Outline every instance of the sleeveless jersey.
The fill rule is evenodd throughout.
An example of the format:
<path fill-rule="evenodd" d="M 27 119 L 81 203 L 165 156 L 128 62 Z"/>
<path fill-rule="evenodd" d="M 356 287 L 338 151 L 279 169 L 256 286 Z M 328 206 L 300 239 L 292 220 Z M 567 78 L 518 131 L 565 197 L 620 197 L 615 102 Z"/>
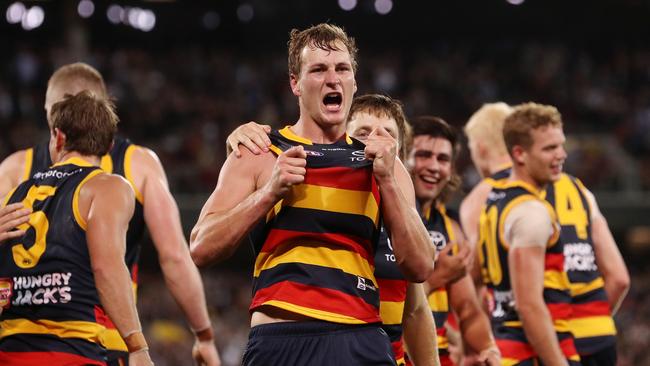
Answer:
<path fill-rule="evenodd" d="M 560 241 L 563 245 L 565 265 L 571 284 L 572 305 L 573 311 L 569 326 L 574 335 L 577 349 L 580 355 L 587 355 L 595 353 L 615 344 L 616 340 L 616 331 L 606 293 L 604 289 L 604 281 L 596 263 L 591 232 L 591 210 L 590 203 L 585 194 L 585 188 L 578 179 L 567 174 L 563 174 L 559 180 L 546 189 L 546 199 L 554 207 L 561 225 Z"/>
<path fill-rule="evenodd" d="M 458 250 L 453 230 L 452 220 L 448 215 L 445 205 L 439 204 L 436 208 L 421 213 L 424 224 L 438 253 L 448 245 L 454 245 L 451 251 L 450 255 L 456 254 Z M 445 326 L 450 310 L 447 289 L 445 285 L 430 293 L 428 297 L 428 301 L 435 323 L 437 334 L 437 344 L 440 360 L 442 365 L 447 364 L 451 361 L 449 357 L 447 330 Z"/>
<path fill-rule="evenodd" d="M 378 245 L 374 259 L 375 265 L 375 276 L 379 286 L 380 304 L 380 315 L 382 323 L 382 327 L 387 334 L 391 342 L 396 361 L 398 366 L 405 364 L 405 356 L 402 337 L 403 331 L 402 324 L 407 287 L 408 283 L 402 274 L 397 264 L 390 239 L 390 233 L 382 226 Z"/>
<path fill-rule="evenodd" d="M 281 201 L 276 204 L 251 232 L 250 237 L 256 257 L 254 268 L 252 312 L 262 306 L 271 306 L 316 319 L 338 323 L 355 324 L 379 322 L 379 294 L 374 273 L 374 255 L 381 222 L 379 190 L 372 172 L 372 162 L 365 158 L 363 143 L 347 137 L 332 144 L 317 144 L 293 134 L 289 127 L 270 133 L 273 153 L 278 154 L 296 145 L 303 145 L 307 155 L 305 180 L 302 184 L 294 185 Z"/>
<path fill-rule="evenodd" d="M 512 208 L 518 204 L 530 200 L 537 200 L 544 203 L 553 220 L 556 221 L 555 214 L 552 208 L 532 186 L 520 181 L 513 182 L 507 181 L 495 186 L 488 197 L 485 209 L 480 218 L 480 230 L 479 255 L 488 279 L 487 286 L 492 294 L 495 303 L 492 312 L 493 330 L 497 344 L 502 353 L 504 364 L 513 365 L 519 362 L 538 357 L 527 340 L 515 306 L 511 284 L 508 256 L 509 245 L 504 238 L 505 219 Z M 559 231 L 555 230 L 546 247 L 544 270 L 544 284 L 543 297 L 552 319 L 560 346 L 566 358 L 571 361 L 579 360 L 568 324 L 571 314 L 571 300 L 569 279 L 564 267 L 564 256 L 562 243 L 558 241 Z"/>
<path fill-rule="evenodd" d="M 143 209 L 143 197 L 136 187 L 132 175 L 131 158 L 133 153 L 138 146 L 134 144 L 128 139 L 116 136 L 112 147 L 108 154 L 102 156 L 100 167 L 108 173 L 120 175 L 127 179 L 136 193 L 136 201 L 134 213 L 129 223 L 127 234 L 127 243 L 125 261 L 130 271 L 134 292 L 137 288 L 138 278 L 138 263 L 141 246 L 140 241 L 144 231 L 145 225 Z M 47 140 L 27 150 L 25 171 L 29 171 L 28 177 L 45 170 L 52 164 Z M 107 323 L 108 330 L 102 338 L 102 342 L 108 349 L 120 351 L 127 351 L 126 346 L 111 321 Z"/>
<path fill-rule="evenodd" d="M 39 173 L 20 185 L 8 196 L 6 204 L 22 202 L 33 210 L 28 223 L 18 226 L 27 233 L 19 238 L 10 240 L 0 245 L 0 343 L 0 364 L 13 365 L 29 360 L 46 364 L 63 360 L 78 364 L 104 365 L 105 351 L 99 344 L 99 339 L 105 328 L 106 316 L 101 306 L 91 267 L 85 232 L 86 224 L 78 209 L 78 196 L 80 189 L 85 182 L 103 171 L 78 158 L 72 158 Z"/>

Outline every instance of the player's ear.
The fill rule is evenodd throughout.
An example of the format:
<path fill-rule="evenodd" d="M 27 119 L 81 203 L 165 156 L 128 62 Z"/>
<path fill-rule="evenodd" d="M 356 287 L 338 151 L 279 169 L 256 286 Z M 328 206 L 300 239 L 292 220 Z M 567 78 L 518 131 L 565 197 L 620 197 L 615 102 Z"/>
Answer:
<path fill-rule="evenodd" d="M 291 89 L 293 93 L 295 96 L 300 97 L 301 95 L 300 85 L 298 76 L 294 75 L 296 74 L 291 73 L 290 76 L 290 83 Z"/>

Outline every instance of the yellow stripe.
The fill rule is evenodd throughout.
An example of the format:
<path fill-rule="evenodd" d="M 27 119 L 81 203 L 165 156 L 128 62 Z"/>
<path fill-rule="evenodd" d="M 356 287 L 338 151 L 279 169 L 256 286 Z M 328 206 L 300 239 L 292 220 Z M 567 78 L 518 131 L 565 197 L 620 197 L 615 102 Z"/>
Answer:
<path fill-rule="evenodd" d="M 353 142 L 350 136 L 346 133 L 345 134 L 345 139 L 347 144 L 350 145 L 353 143 Z"/>
<path fill-rule="evenodd" d="M 4 198 L 3 201 L 2 205 L 0 207 L 4 207 L 8 204 L 9 200 L 14 193 L 17 188 L 18 187 L 15 187 L 11 189 Z"/>
<path fill-rule="evenodd" d="M 588 283 L 574 283 L 570 284 L 571 294 L 574 297 L 585 294 L 600 288 L 604 288 L 604 281 L 602 277 L 599 277 L 594 280 Z"/>
<path fill-rule="evenodd" d="M 379 214 L 379 210 L 377 202 L 372 192 L 341 189 L 305 184 L 294 186 L 290 195 L 284 199 L 283 205 L 293 207 L 320 210 L 340 213 L 362 215 L 368 217 L 377 225 Z"/>
<path fill-rule="evenodd" d="M 380 301 L 380 315 L 383 324 L 388 325 L 397 325 L 402 324 L 403 315 L 404 311 L 404 302 Z"/>
<path fill-rule="evenodd" d="M 33 321 L 26 319 L 11 319 L 0 322 L 0 339 L 17 334 L 47 334 L 54 335 L 61 338 L 79 338 L 95 343 L 99 341 L 100 334 L 105 331 L 105 327 L 97 323 L 84 321 L 60 321 L 60 322 L 43 319 Z"/>
<path fill-rule="evenodd" d="M 261 304 L 272 306 L 317 319 L 338 323 L 349 324 L 365 324 L 366 322 L 355 318 L 339 314 L 321 310 L 304 307 L 290 303 L 278 300 L 271 300 Z"/>
<path fill-rule="evenodd" d="M 544 288 L 565 291 L 569 289 L 570 283 L 566 272 L 562 272 L 550 270 L 544 270 Z"/>
<path fill-rule="evenodd" d="M 446 336 L 442 336 L 438 335 L 436 336 L 437 340 L 438 349 L 447 349 L 449 346 L 448 338 Z"/>
<path fill-rule="evenodd" d="M 137 188 L 134 181 L 132 174 L 132 163 L 131 161 L 133 152 L 140 146 L 134 145 L 130 145 L 125 152 L 124 163 L 124 167 L 125 177 L 132 187 L 135 193 L 136 199 L 140 204 L 144 205 L 144 199 L 141 193 Z"/>
<path fill-rule="evenodd" d="M 277 155 L 279 155 L 278 156 L 282 154 L 282 150 L 278 147 L 274 145 L 272 145 L 268 148 Z"/>
<path fill-rule="evenodd" d="M 502 358 L 501 361 L 501 365 L 504 366 L 512 366 L 516 365 L 521 362 L 520 360 L 509 358 Z"/>
<path fill-rule="evenodd" d="M 276 216 L 280 211 L 282 207 L 284 200 L 282 199 L 275 204 L 273 208 L 268 211 L 266 218 L 266 222 L 268 222 Z"/>
<path fill-rule="evenodd" d="M 435 312 L 448 312 L 449 308 L 447 292 L 444 290 L 437 290 L 433 292 L 428 296 L 428 301 L 430 309 Z"/>
<path fill-rule="evenodd" d="M 99 169 L 93 171 L 84 178 L 79 184 L 76 188 L 73 197 L 72 208 L 75 219 L 81 228 L 85 231 L 87 227 L 87 224 L 85 220 L 82 216 L 79 209 L 79 193 L 82 186 L 90 179 L 98 175 L 103 173 L 103 171 Z"/>
<path fill-rule="evenodd" d="M 114 168 L 112 159 L 110 155 L 111 154 L 106 154 L 101 158 L 100 167 L 101 169 L 107 173 L 112 174 Z"/>
<path fill-rule="evenodd" d="M 258 277 L 262 270 L 266 270 L 281 264 L 292 263 L 301 263 L 325 267 L 342 270 L 347 273 L 365 278 L 374 280 L 374 269 L 368 262 L 368 261 L 356 253 L 342 249 L 332 249 L 321 246 L 310 246 L 310 243 L 301 243 L 301 245 L 297 245 L 293 243 L 288 243 L 276 249 L 273 253 L 261 252 L 258 256 L 256 260 L 254 272 L 254 277 Z M 320 243 L 314 243 L 316 245 Z"/>
<path fill-rule="evenodd" d="M 313 142 L 310 140 L 299 136 L 295 134 L 290 130 L 290 126 L 286 126 L 278 132 L 284 137 L 293 141 L 304 144 L 309 145 L 313 145 Z"/>
<path fill-rule="evenodd" d="M 118 329 L 107 329 L 99 335 L 99 341 L 103 346 L 109 350 L 128 352 L 128 349 L 122 338 L 117 330 Z"/>
<path fill-rule="evenodd" d="M 554 330 L 557 332 L 568 332 L 570 331 L 569 324 L 568 320 L 563 320 L 559 319 L 554 321 Z M 505 321 L 507 322 L 503 322 L 503 325 L 507 327 L 518 328 L 524 327 L 521 321 Z"/>
<path fill-rule="evenodd" d="M 30 178 L 30 174 L 33 162 L 33 148 L 26 149 L 25 156 L 24 173 L 21 181 L 25 181 L 29 179 Z"/>
<path fill-rule="evenodd" d="M 569 328 L 576 338 L 581 338 L 601 336 L 616 335 L 616 329 L 613 320 L 610 316 L 592 316 L 594 317 L 575 318 L 569 319 Z"/>
<path fill-rule="evenodd" d="M 569 359 L 570 360 L 576 362 L 580 362 L 581 359 L 580 358 L 579 354 L 575 354 L 577 355 L 570 356 Z"/>

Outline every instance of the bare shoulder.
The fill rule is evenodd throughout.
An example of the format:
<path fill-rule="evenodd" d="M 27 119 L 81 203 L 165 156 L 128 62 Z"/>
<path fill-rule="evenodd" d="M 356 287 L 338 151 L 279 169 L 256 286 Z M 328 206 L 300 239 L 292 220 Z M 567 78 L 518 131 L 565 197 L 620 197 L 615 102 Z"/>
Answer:
<path fill-rule="evenodd" d="M 254 154 L 247 149 L 241 149 L 241 157 L 236 157 L 234 154 L 230 154 L 222 167 L 219 178 L 220 183 L 224 180 L 230 180 L 232 175 L 233 179 L 244 178 L 250 178 L 255 184 L 257 188 L 266 183 L 270 177 L 272 171 L 277 157 L 273 152 L 263 152 L 258 155 Z"/>
<path fill-rule="evenodd" d="M 13 153 L 4 159 L 0 164 L 0 175 L 4 176 L 6 177 L 8 173 L 13 180 L 20 181 L 23 174 L 26 161 L 26 158 L 28 149 L 20 150 Z"/>
<path fill-rule="evenodd" d="M 134 200 L 134 193 L 133 189 L 127 180 L 121 176 L 114 174 L 101 173 L 91 178 L 82 186 L 80 194 L 83 196 L 99 196 L 112 199 L 124 198 Z"/>
<path fill-rule="evenodd" d="M 162 166 L 159 158 L 157 154 L 152 150 L 143 146 L 135 145 L 132 155 L 132 163 L 136 169 L 140 168 L 155 167 Z"/>
<path fill-rule="evenodd" d="M 461 215 L 462 215 L 464 211 L 475 209 L 482 206 L 485 202 L 489 193 L 492 189 L 492 185 L 491 185 L 483 179 L 471 190 L 463 200 L 460 207 Z"/>

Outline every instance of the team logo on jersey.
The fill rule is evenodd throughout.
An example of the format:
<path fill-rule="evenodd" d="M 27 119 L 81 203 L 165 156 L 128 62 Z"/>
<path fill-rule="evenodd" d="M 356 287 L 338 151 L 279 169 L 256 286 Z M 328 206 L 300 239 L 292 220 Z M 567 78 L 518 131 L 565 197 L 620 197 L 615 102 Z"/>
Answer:
<path fill-rule="evenodd" d="M 313 156 L 317 157 L 324 156 L 324 154 L 320 152 L 308 150 L 304 150 L 305 154 L 309 156 Z"/>
<path fill-rule="evenodd" d="M 429 231 L 429 233 L 431 240 L 435 247 L 437 252 L 440 252 L 447 244 L 445 236 L 441 233 L 437 231 Z"/>
<path fill-rule="evenodd" d="M 6 278 L 2 278 L 0 281 L 0 309 L 9 307 L 12 295 L 12 291 L 13 285 L 11 279 Z"/>

